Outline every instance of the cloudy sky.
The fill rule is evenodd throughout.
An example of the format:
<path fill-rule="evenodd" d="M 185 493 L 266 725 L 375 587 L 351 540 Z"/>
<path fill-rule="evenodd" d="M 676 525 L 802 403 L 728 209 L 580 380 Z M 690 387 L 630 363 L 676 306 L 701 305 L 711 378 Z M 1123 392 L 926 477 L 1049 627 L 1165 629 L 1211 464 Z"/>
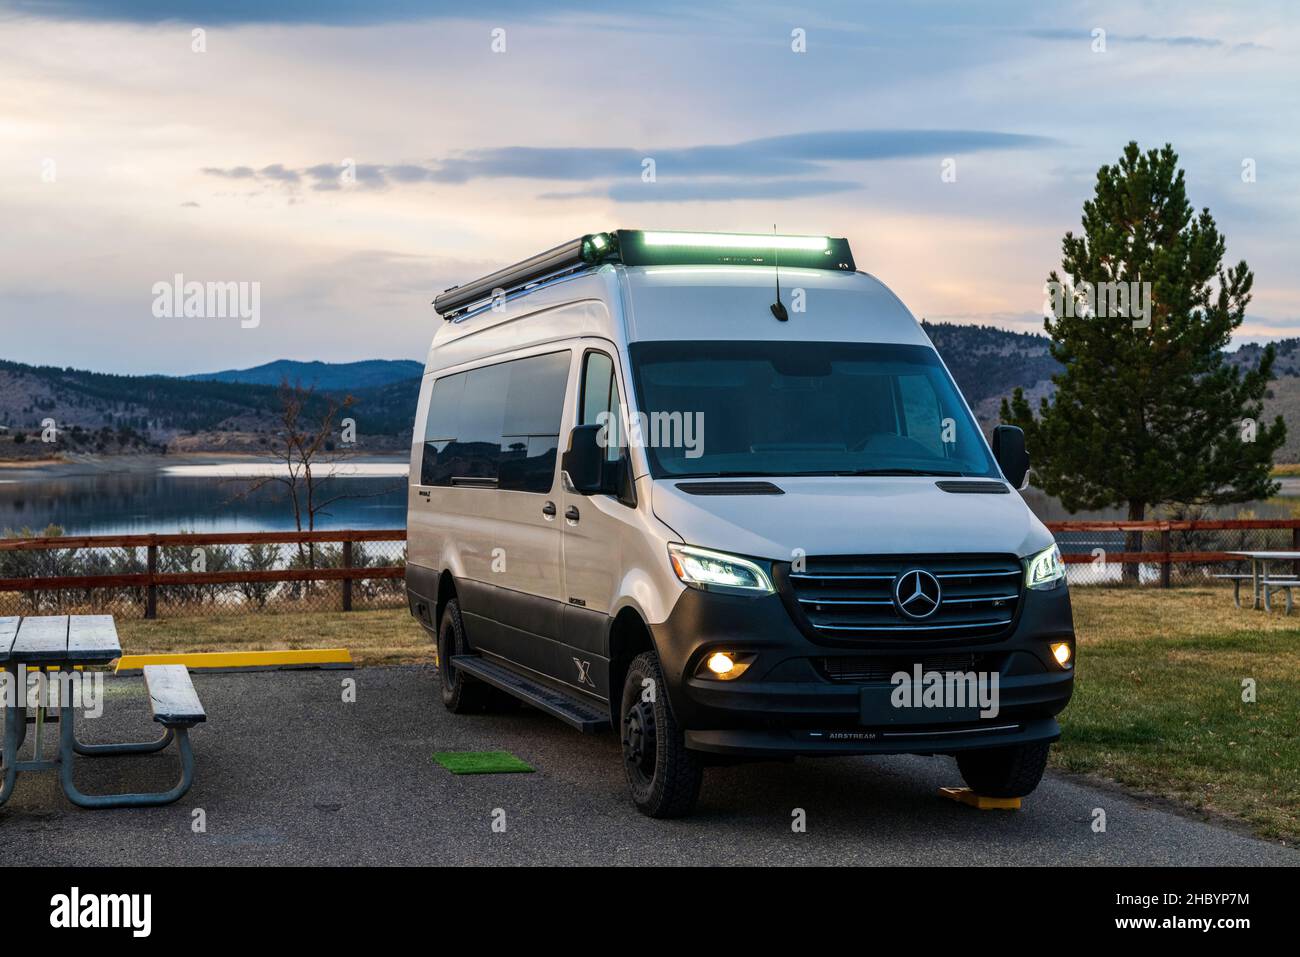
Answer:
<path fill-rule="evenodd" d="M 118 372 L 185 373 L 254 365 L 274 359 L 422 358 L 436 319 L 429 303 L 436 292 L 586 232 L 623 226 L 847 235 L 859 265 L 889 283 L 918 316 L 1038 330 L 1045 275 L 1058 264 L 1062 233 L 1076 226 L 1099 165 L 1114 161 L 1130 138 L 1149 148 L 1170 141 L 1180 153 L 1194 206 L 1209 206 L 1227 237 L 1229 260 L 1247 259 L 1257 278 L 1245 339 L 1300 335 L 1300 152 L 1297 148 L 1300 16 L 1291 4 L 1098 3 L 896 4 L 478 2 L 448 5 L 400 0 L 195 3 L 0 0 L 0 358 Z M 153 285 L 179 274 L 187 281 L 260 283 L 260 321 L 155 317 Z M 1254 160 L 1255 182 L 1243 182 L 1242 162 Z M 793 30 L 806 36 L 806 53 L 792 50 Z"/>

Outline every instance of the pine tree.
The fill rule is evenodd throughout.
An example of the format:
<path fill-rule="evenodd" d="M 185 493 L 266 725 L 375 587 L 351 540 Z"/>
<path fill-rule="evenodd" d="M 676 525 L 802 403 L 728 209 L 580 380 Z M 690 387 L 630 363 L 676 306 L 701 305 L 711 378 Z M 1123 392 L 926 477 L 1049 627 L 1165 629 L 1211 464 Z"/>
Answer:
<path fill-rule="evenodd" d="M 1053 357 L 1062 364 L 1052 399 L 1043 398 L 1036 419 L 1020 388 L 1001 407 L 1001 419 L 1024 429 L 1036 483 L 1071 511 L 1126 505 L 1129 520 L 1144 520 L 1149 508 L 1169 504 L 1217 505 L 1269 497 L 1278 486 L 1269 479 L 1273 455 L 1285 440 L 1285 425 L 1279 416 L 1269 425 L 1260 421 L 1275 353 L 1269 344 L 1255 369 L 1240 370 L 1226 361 L 1223 351 L 1244 317 L 1254 278 L 1244 261 L 1224 270 L 1225 241 L 1207 207 L 1194 219 L 1176 154 L 1170 145 L 1143 153 L 1130 141 L 1118 163 L 1098 170 L 1094 197 L 1083 205 L 1083 236 L 1065 233 L 1061 266 L 1070 279 L 1064 286 L 1056 270 L 1049 275 L 1049 289 L 1062 290 L 1045 325 Z M 1146 311 L 1139 309 L 1142 300 L 1130 283 L 1150 284 Z M 1141 551 L 1141 533 L 1128 536 L 1127 551 Z M 1124 577 L 1136 578 L 1136 566 L 1127 566 Z"/>

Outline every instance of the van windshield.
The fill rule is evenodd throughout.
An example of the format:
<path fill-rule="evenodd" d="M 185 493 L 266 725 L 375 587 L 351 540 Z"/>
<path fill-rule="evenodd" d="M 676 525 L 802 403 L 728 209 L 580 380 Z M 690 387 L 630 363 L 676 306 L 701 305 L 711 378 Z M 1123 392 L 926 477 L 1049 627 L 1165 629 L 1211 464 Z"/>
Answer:
<path fill-rule="evenodd" d="M 918 345 L 822 342 L 714 341 L 633 343 L 629 349 L 638 412 L 629 418 L 627 441 L 644 444 L 653 477 L 756 476 L 898 474 L 998 477 L 999 473 L 956 388 L 933 349 Z"/>

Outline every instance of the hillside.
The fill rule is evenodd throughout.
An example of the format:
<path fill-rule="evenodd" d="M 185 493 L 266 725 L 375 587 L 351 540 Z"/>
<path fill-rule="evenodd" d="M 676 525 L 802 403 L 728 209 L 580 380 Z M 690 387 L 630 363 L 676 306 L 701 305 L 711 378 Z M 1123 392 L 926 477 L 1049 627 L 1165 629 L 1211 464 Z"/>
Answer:
<path fill-rule="evenodd" d="M 321 394 L 351 394 L 356 401 L 351 413 L 369 450 L 397 450 L 408 444 L 418 393 L 421 364 L 402 360 L 370 360 L 339 364 L 282 360 L 255 367 L 181 378 L 161 376 L 121 376 L 0 361 L 0 458 L 37 457 L 43 451 L 38 441 L 21 450 L 13 444 L 12 432 L 23 430 L 35 436 L 43 419 L 52 417 L 65 430 L 71 449 L 107 452 L 154 451 L 256 451 L 276 428 L 277 387 L 282 378 L 316 385 Z M 1033 405 L 1052 390 L 1051 378 L 1060 368 L 1048 352 L 1048 341 L 1042 334 L 1013 332 L 994 327 L 927 322 L 923 324 L 986 431 L 997 423 L 1000 403 L 1017 385 L 1025 389 Z M 1267 418 L 1279 414 L 1293 426 L 1277 461 L 1300 462 L 1300 338 L 1278 341 L 1277 375 L 1264 411 Z M 1263 347 L 1251 344 L 1229 354 L 1229 361 L 1244 365 L 1257 363 Z"/>
<path fill-rule="evenodd" d="M 1050 395 L 1054 389 L 1050 378 L 1061 368 L 1048 352 L 1048 339 L 1042 334 L 1013 332 L 995 327 L 922 322 L 986 432 L 998 423 L 1001 400 L 1019 386 L 1023 387 L 1033 408 L 1037 408 L 1041 397 Z M 1263 414 L 1266 421 L 1280 414 L 1288 425 L 1287 441 L 1275 458 L 1280 463 L 1300 463 L 1300 337 L 1276 341 L 1275 380 L 1271 383 Z M 1257 344 L 1246 344 L 1226 355 L 1229 362 L 1244 368 L 1258 365 L 1264 346 Z"/>
<path fill-rule="evenodd" d="M 195 374 L 183 377 L 192 381 L 236 382 L 257 385 L 278 386 L 283 380 L 328 391 L 346 390 L 354 392 L 365 389 L 386 386 L 421 376 L 423 372 L 423 363 L 410 360 L 365 360 L 343 363 L 330 363 L 314 361 L 278 360 L 247 369 Z"/>
<path fill-rule="evenodd" d="M 1022 387 L 1036 408 L 1040 396 L 1051 394 L 1051 378 L 1061 367 L 1049 354 L 1047 338 L 1041 334 L 1013 332 L 996 327 L 922 322 L 923 327 L 943 359 L 986 432 L 997 424 L 1001 398 L 1010 395 L 1017 386 Z"/>
<path fill-rule="evenodd" d="M 122 452 L 195 451 L 254 451 L 266 445 L 278 425 L 279 393 L 276 386 L 155 376 L 125 376 L 29 365 L 0 360 L 0 426 L 8 427 L 0 445 L 0 458 L 33 458 L 51 452 L 38 438 L 43 420 L 53 419 L 62 433 L 60 451 Z M 419 377 L 350 391 L 355 401 L 348 414 L 355 418 L 364 446 L 377 451 L 407 445 L 419 386 Z M 343 391 L 318 390 L 312 414 L 320 414 L 326 395 L 343 396 Z M 19 431 L 30 436 L 27 442 L 13 442 Z"/>

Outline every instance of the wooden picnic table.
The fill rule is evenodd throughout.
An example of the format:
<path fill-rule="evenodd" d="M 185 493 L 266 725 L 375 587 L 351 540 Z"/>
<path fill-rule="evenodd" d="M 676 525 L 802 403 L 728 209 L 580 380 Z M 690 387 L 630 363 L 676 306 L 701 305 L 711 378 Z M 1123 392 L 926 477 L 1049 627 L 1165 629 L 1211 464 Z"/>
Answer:
<path fill-rule="evenodd" d="M 1251 561 L 1252 608 L 1258 608 L 1260 601 L 1260 585 L 1268 580 L 1268 562 L 1283 561 L 1293 562 L 1300 561 L 1300 552 L 1290 551 L 1262 550 L 1264 551 L 1228 551 L 1226 554 L 1247 559 Z"/>
<path fill-rule="evenodd" d="M 19 772 L 58 770 L 65 795 L 74 803 L 84 807 L 142 806 L 169 803 L 186 793 L 192 780 L 193 766 L 185 724 L 167 726 L 162 739 L 141 743 L 115 744 L 84 744 L 75 738 L 73 696 L 65 693 L 77 668 L 107 664 L 122 654 L 112 615 L 65 615 L 57 616 L 0 617 L 0 658 L 4 719 L 0 790 L 0 806 L 11 796 Z M 171 791 L 141 794 L 91 795 L 79 791 L 73 782 L 73 768 L 76 755 L 110 755 L 159 751 L 173 740 L 178 740 L 182 762 L 182 779 Z M 34 715 L 29 715 L 28 666 L 36 670 L 38 688 L 48 689 L 52 675 L 59 692 L 57 702 L 49 691 L 33 706 Z M 47 722 L 59 723 L 59 744 L 54 758 L 45 759 L 42 747 L 42 732 Z M 24 743 L 29 722 L 35 725 L 33 756 L 25 761 L 17 756 Z M 160 679 L 175 680 L 171 665 Z M 184 685 L 189 686 L 188 674 L 184 676 Z"/>

